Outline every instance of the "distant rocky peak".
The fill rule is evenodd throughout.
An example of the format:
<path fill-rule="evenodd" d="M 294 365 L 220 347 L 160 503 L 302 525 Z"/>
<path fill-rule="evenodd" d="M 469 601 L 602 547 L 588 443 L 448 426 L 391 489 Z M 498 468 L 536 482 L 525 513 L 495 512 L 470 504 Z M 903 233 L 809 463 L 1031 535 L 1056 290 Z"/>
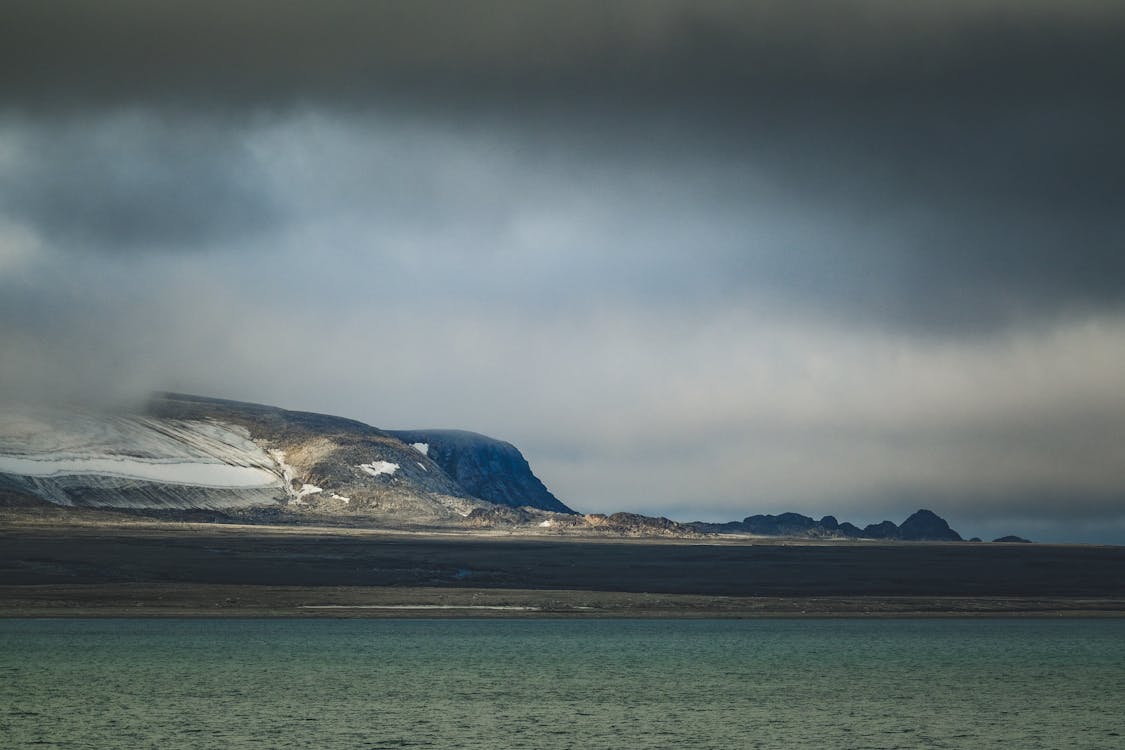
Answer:
<path fill-rule="evenodd" d="M 869 525 L 861 529 L 849 522 L 839 522 L 835 516 L 827 515 L 816 521 L 811 517 L 792 512 L 775 515 L 751 515 L 739 522 L 711 523 L 696 522 L 689 525 L 699 531 L 725 533 L 746 533 L 759 535 L 804 538 L 860 538 L 882 540 L 932 541 L 961 541 L 962 537 L 955 531 L 951 529 L 946 521 L 930 510 L 922 509 L 909 516 L 900 526 L 889 520 Z"/>
<path fill-rule="evenodd" d="M 946 521 L 930 510 L 920 509 L 905 520 L 899 527 L 899 538 L 910 540 L 931 540 L 962 541 L 962 537 L 956 531 L 952 530 Z"/>

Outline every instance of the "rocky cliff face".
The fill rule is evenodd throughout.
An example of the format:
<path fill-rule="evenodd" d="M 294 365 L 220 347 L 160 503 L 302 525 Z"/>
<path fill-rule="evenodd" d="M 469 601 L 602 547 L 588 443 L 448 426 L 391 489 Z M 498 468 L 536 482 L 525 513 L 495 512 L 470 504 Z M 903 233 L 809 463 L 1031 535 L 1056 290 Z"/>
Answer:
<path fill-rule="evenodd" d="M 513 508 L 528 507 L 560 513 L 574 514 L 572 510 L 552 495 L 541 481 L 535 476 L 523 455 L 512 444 L 475 433 L 456 430 L 408 430 L 390 432 L 402 442 L 411 445 L 434 461 L 469 495 L 496 504 Z"/>

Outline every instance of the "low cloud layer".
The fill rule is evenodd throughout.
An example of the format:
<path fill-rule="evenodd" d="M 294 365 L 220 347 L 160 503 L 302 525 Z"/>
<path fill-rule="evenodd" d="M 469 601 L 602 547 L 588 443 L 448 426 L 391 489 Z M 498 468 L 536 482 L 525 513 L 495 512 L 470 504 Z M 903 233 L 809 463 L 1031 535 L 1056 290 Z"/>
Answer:
<path fill-rule="evenodd" d="M 1125 410 L 1118 395 L 1125 384 L 1125 221 L 1115 202 L 1125 190 L 1125 107 L 1121 103 L 1125 16 L 1111 3 L 981 3 L 424 3 L 230 4 L 8 3 L 0 36 L 0 328 L 0 395 L 6 398 L 132 399 L 150 389 L 178 389 L 346 414 L 386 427 L 458 426 L 516 441 L 558 496 L 584 511 L 628 510 L 713 520 L 787 509 L 873 522 L 931 505 L 967 534 L 1015 531 L 1041 538 L 1125 541 Z"/>

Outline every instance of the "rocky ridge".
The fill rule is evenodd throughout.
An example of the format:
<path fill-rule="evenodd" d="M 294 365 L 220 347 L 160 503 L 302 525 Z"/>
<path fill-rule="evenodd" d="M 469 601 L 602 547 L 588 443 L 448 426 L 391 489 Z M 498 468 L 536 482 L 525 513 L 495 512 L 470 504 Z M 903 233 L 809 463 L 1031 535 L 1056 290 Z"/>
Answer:
<path fill-rule="evenodd" d="M 789 512 L 776 515 L 752 515 L 740 521 L 721 523 L 691 522 L 688 526 L 704 533 L 737 534 L 822 539 L 863 539 L 917 541 L 962 541 L 962 537 L 948 525 L 946 521 L 930 510 L 920 509 L 898 526 L 889 520 L 876 524 L 870 524 L 862 529 L 848 522 L 839 523 L 834 516 L 828 515 L 816 520 L 811 517 Z"/>

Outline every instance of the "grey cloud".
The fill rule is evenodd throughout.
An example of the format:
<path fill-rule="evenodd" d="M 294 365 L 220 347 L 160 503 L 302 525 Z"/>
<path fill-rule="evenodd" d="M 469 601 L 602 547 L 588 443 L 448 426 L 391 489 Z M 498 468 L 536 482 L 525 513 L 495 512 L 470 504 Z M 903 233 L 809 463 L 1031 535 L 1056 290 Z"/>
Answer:
<path fill-rule="evenodd" d="M 48 241 L 82 251 L 109 251 L 199 249 L 216 239 L 237 239 L 269 228 L 280 219 L 256 166 L 242 145 L 243 133 L 217 129 L 204 122 L 173 122 L 145 113 L 123 113 L 79 121 L 43 122 L 21 118 L 0 119 L 0 139 L 6 148 L 0 172 L 0 213 L 32 229 Z"/>
<path fill-rule="evenodd" d="M 369 216 L 415 235 L 415 242 L 443 243 L 435 214 L 450 215 L 467 252 L 476 252 L 529 202 L 513 185 L 554 181 L 554 193 L 590 191 L 618 214 L 610 256 L 629 257 L 629 244 L 650 241 L 642 225 L 720 226 L 725 238 L 683 239 L 679 258 L 658 247 L 627 264 L 603 260 L 602 284 L 650 286 L 660 294 L 676 293 L 685 264 L 712 268 L 699 293 L 777 298 L 828 316 L 844 314 L 870 325 L 951 334 L 1118 307 L 1125 298 L 1125 220 L 1115 201 L 1125 190 L 1125 100 L 1125 14 L 1115 2 L 982 2 L 583 2 L 373 3 L 342 0 L 318 4 L 109 2 L 7 3 L 0 29 L 0 77 L 8 110 L 33 132 L 61 119 L 69 135 L 58 146 L 39 136 L 27 143 L 26 172 L 1 187 L 12 219 L 58 233 L 105 235 L 107 245 L 207 245 L 283 223 L 257 161 L 243 153 L 241 141 L 256 132 L 315 113 L 331 139 L 339 122 L 353 127 L 323 166 L 309 160 L 297 178 L 302 183 L 340 174 L 325 186 L 347 205 L 366 197 Z M 83 130 L 125 109 L 162 121 L 152 132 L 108 142 Z M 377 121 L 390 118 L 419 134 L 389 149 Z M 455 170 L 466 160 L 483 184 L 458 183 Z M 308 189 L 296 201 L 340 213 Z M 297 139 L 291 146 L 315 161 L 317 152 Z M 449 168 L 425 152 L 437 144 Z M 555 205 L 561 223 L 569 207 Z"/>
<path fill-rule="evenodd" d="M 766 300 L 831 316 L 843 314 L 869 325 L 945 334 L 998 328 L 1119 307 L 1125 297 L 1125 217 L 1110 204 L 1118 150 L 1107 145 L 1106 171 L 1085 204 L 1069 193 L 1073 185 L 1052 180 L 1050 164 L 1028 164 L 1053 147 L 1047 139 L 1041 149 L 1009 147 L 991 166 L 938 159 L 912 181 L 894 172 L 917 169 L 922 156 L 839 154 L 822 145 L 790 160 L 776 139 L 739 153 L 710 152 L 710 146 L 684 148 L 685 135 L 672 130 L 617 154 L 589 145 L 588 135 L 530 133 L 507 127 L 466 131 L 453 124 L 406 117 L 296 122 L 266 134 L 257 152 L 278 184 L 299 186 L 313 179 L 316 188 L 288 192 L 293 213 L 321 211 L 338 219 L 379 226 L 380 238 L 409 236 L 403 245 L 434 259 L 437 273 L 487 267 L 502 253 L 530 274 L 500 292 L 538 300 L 583 288 L 598 298 L 625 295 L 691 305 L 718 298 Z M 964 191 L 955 190 L 959 169 Z M 1018 172 L 1004 177 L 1005 163 Z"/>
<path fill-rule="evenodd" d="M 1125 215 L 1105 203 L 1114 191 L 1100 183 L 1087 206 L 1066 195 L 1050 208 L 1050 197 L 1068 190 L 1025 164 L 1018 176 L 1000 177 L 1002 164 L 976 169 L 946 161 L 912 182 L 892 173 L 892 164 L 910 164 L 913 157 L 897 155 L 884 161 L 820 148 L 790 161 L 775 140 L 723 158 L 706 147 L 685 150 L 673 131 L 619 153 L 601 152 L 581 135 L 555 135 L 505 126 L 468 131 L 453 123 L 401 115 L 338 119 L 319 116 L 259 120 L 243 128 L 219 128 L 209 121 L 171 124 L 150 115 L 97 117 L 65 124 L 13 119 L 4 131 L 8 154 L 0 183 L 0 211 L 66 250 L 244 249 L 253 236 L 278 236 L 298 225 L 316 226 L 322 240 L 349 244 L 362 256 L 414 266 L 429 259 L 435 277 L 460 275 L 510 303 L 612 299 L 623 296 L 683 305 L 752 299 L 829 316 L 844 315 L 870 326 L 952 334 L 1118 308 L 1125 299 Z M 1018 201 L 994 184 L 982 193 L 971 182 L 1027 178 L 1035 201 Z M 508 267 L 491 277 L 476 273 L 505 259 Z M 952 188 L 958 168 L 967 182 L 961 195 Z M 1021 162 L 1019 148 L 1000 162 Z"/>

